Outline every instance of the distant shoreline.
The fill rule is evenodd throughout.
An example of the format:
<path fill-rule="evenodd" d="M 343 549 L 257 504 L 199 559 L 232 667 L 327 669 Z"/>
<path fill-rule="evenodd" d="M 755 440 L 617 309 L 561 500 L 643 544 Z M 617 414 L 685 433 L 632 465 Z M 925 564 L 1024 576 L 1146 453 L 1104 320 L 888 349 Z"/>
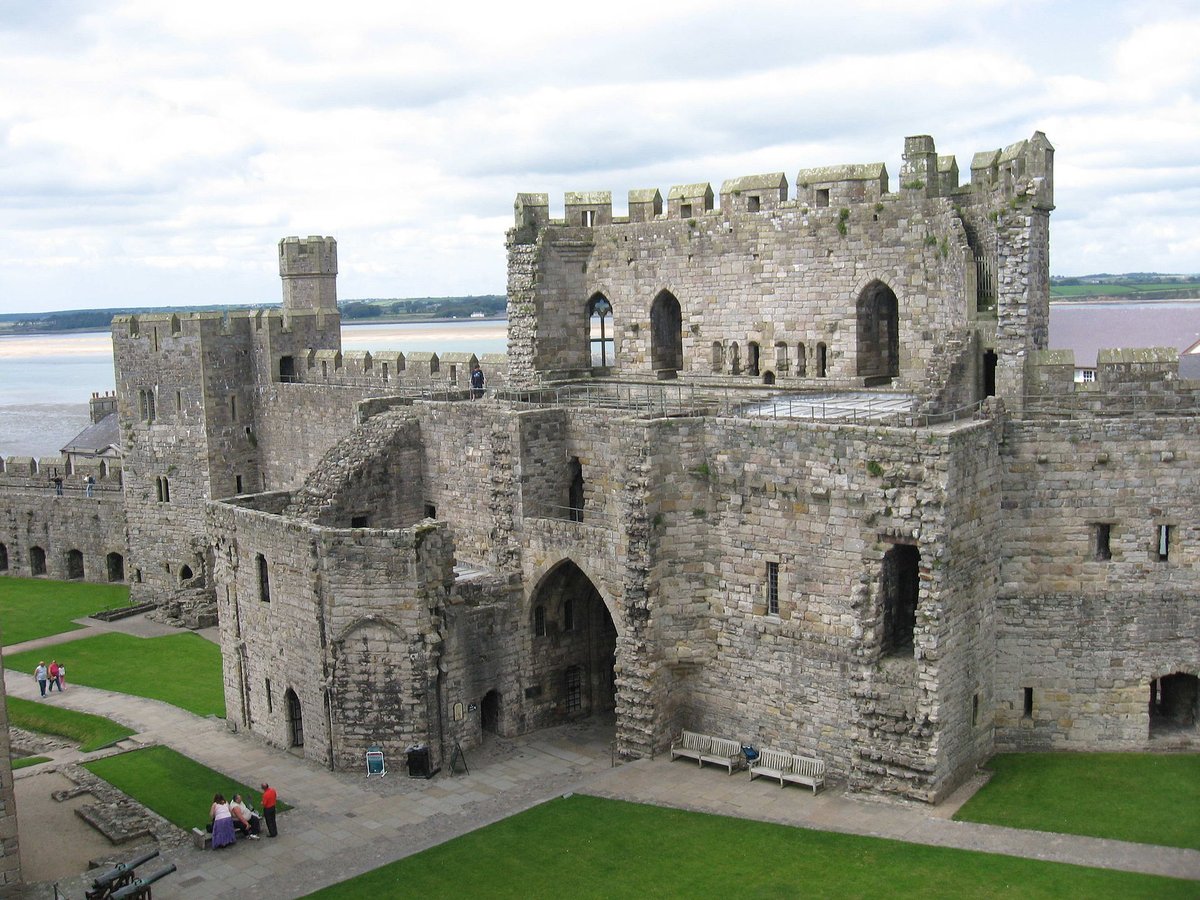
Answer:
<path fill-rule="evenodd" d="M 486 322 L 507 322 L 507 316 L 463 317 L 399 316 L 380 316 L 367 318 L 342 319 L 341 326 L 364 325 L 430 324 L 443 323 Z M 11 336 L 44 336 L 108 332 L 108 328 L 87 327 L 66 329 L 6 329 L 0 322 L 0 337 Z M 163 311 L 154 311 L 146 315 L 160 315 Z"/>

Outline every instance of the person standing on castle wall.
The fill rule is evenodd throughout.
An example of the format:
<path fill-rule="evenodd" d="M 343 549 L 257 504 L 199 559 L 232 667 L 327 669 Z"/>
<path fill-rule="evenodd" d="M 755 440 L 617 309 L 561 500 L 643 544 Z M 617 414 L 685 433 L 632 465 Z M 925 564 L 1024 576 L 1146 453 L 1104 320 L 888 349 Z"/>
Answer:
<path fill-rule="evenodd" d="M 85 480 L 86 487 L 85 492 L 86 497 L 91 498 L 93 494 L 95 479 L 90 473 Z"/>
<path fill-rule="evenodd" d="M 59 681 L 59 667 L 56 660 L 52 660 L 48 670 L 49 678 L 49 683 L 48 690 L 52 693 L 56 687 L 61 691 L 61 685 Z"/>
<path fill-rule="evenodd" d="M 470 378 L 471 382 L 471 391 L 472 399 L 477 399 L 483 397 L 484 393 L 485 377 L 483 371 L 476 363 L 473 367 Z"/>
<path fill-rule="evenodd" d="M 56 496 L 63 496 L 63 477 L 56 475 L 51 478 L 52 483 L 54 484 Z"/>
<path fill-rule="evenodd" d="M 35 678 L 39 686 L 42 697 L 45 697 L 47 692 L 47 681 L 48 673 L 44 661 L 40 661 L 35 670 Z"/>

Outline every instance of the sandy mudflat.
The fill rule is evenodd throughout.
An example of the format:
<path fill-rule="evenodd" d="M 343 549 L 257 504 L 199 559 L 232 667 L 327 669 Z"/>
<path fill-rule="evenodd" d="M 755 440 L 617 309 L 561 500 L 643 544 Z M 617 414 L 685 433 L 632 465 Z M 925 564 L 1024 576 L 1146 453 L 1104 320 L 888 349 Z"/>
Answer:
<path fill-rule="evenodd" d="M 26 882 L 49 881 L 77 875 L 85 871 L 91 859 L 123 859 L 122 851 L 73 813 L 76 808 L 95 801 L 89 793 L 60 803 L 51 798 L 52 792 L 73 787 L 72 781 L 57 772 L 16 778 L 14 782 L 19 830 L 19 850 L 23 878 Z"/>

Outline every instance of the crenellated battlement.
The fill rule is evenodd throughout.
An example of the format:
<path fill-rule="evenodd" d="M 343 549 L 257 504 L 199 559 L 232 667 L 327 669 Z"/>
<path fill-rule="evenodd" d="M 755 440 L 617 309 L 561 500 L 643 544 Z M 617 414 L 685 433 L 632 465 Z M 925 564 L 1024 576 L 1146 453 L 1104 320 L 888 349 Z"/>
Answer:
<path fill-rule="evenodd" d="M 41 457 L 21 456 L 0 457 L 0 491 L 37 492 L 57 497 L 55 479 L 61 479 L 62 496 L 84 497 L 87 493 L 87 477 L 93 477 L 93 497 L 120 498 L 123 475 L 121 461 L 111 459 L 71 459 L 62 455 Z"/>
<path fill-rule="evenodd" d="M 892 192 L 885 163 L 849 164 L 800 169 L 795 177 L 795 194 L 789 199 L 788 180 L 784 172 L 741 176 L 727 180 L 721 186 L 718 206 L 710 183 L 679 184 L 669 188 L 665 210 L 658 188 L 629 190 L 627 216 L 614 216 L 611 191 L 566 192 L 563 219 L 551 219 L 548 193 L 518 193 L 514 206 L 516 229 L 534 232 L 544 226 L 598 227 L 664 220 L 690 220 L 709 215 L 726 215 L 844 207 L 899 199 L 986 196 L 1005 201 L 1027 195 L 1038 209 L 1053 210 L 1053 148 L 1041 131 L 1004 148 L 976 153 L 972 158 L 970 182 L 959 184 L 960 172 L 955 155 L 939 155 L 932 137 L 925 135 L 906 137 L 899 183 Z"/>
<path fill-rule="evenodd" d="M 1179 378 L 1179 352 L 1171 347 L 1103 349 L 1098 352 L 1093 381 L 1077 381 L 1074 352 L 1070 350 L 1046 350 L 1030 354 L 1028 386 L 1029 412 L 1068 412 L 1108 416 L 1147 413 L 1155 415 L 1174 412 L 1194 415 L 1200 407 L 1200 381 Z"/>

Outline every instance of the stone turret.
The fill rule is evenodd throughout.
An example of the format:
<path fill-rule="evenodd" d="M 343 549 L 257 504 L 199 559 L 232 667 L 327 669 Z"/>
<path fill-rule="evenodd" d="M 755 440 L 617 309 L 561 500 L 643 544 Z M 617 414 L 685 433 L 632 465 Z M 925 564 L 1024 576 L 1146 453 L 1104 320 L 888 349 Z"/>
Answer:
<path fill-rule="evenodd" d="M 288 311 L 307 310 L 337 310 L 336 282 L 337 270 L 337 251 L 336 240 L 331 237 L 312 236 L 301 238 L 292 236 L 279 241 L 279 268 L 283 289 L 283 308 Z"/>

